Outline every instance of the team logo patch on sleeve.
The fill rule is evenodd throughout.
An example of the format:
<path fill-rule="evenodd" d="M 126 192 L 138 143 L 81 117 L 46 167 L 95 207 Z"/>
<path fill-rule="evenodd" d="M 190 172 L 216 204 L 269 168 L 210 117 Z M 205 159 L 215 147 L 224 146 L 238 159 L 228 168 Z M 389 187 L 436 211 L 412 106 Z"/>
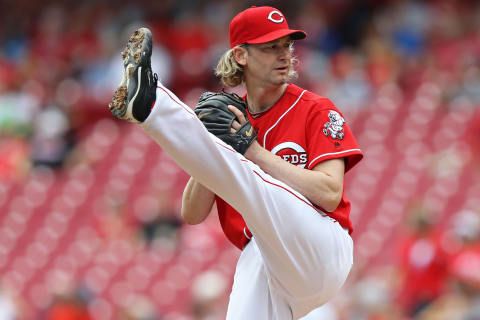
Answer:
<path fill-rule="evenodd" d="M 331 109 L 328 115 L 328 116 L 330 120 L 324 124 L 324 127 L 323 132 L 327 137 L 330 136 L 334 139 L 342 140 L 344 136 L 344 131 L 343 126 L 345 122 L 344 118 L 337 112 Z"/>

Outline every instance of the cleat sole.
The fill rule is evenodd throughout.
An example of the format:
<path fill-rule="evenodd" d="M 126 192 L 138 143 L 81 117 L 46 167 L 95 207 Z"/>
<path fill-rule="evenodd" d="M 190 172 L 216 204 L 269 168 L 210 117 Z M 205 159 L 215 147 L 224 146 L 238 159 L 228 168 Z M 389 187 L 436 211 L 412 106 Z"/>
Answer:
<path fill-rule="evenodd" d="M 134 96 L 128 99 L 129 82 L 132 78 L 136 69 L 141 66 L 150 67 L 150 59 L 152 48 L 152 33 L 146 28 L 140 28 L 133 33 L 129 39 L 125 48 L 121 53 L 124 70 L 123 78 L 118 88 L 114 92 L 112 100 L 109 104 L 109 108 L 113 115 L 118 118 L 130 121 L 139 122 L 132 118 L 132 112 L 133 102 L 136 98 L 138 93 L 138 89 Z"/>
<path fill-rule="evenodd" d="M 115 90 L 111 103 L 109 104 L 109 108 L 113 115 L 117 117 L 122 118 L 125 114 L 127 110 L 127 102 L 128 90 L 126 86 L 120 86 Z"/>

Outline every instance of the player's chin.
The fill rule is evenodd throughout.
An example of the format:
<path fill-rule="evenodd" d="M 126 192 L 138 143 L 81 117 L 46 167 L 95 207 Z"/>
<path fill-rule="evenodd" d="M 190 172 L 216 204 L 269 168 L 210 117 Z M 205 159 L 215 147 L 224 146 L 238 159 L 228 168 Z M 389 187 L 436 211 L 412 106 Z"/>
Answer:
<path fill-rule="evenodd" d="M 271 82 L 277 85 L 281 85 L 287 82 L 288 80 L 288 74 L 277 74 L 273 76 L 271 80 L 273 81 Z"/>
<path fill-rule="evenodd" d="M 284 84 L 287 83 L 287 79 L 272 79 L 270 82 L 272 85 L 279 86 Z"/>
<path fill-rule="evenodd" d="M 280 77 L 277 81 L 277 84 L 280 85 L 282 85 L 288 82 L 288 76 L 284 76 Z"/>

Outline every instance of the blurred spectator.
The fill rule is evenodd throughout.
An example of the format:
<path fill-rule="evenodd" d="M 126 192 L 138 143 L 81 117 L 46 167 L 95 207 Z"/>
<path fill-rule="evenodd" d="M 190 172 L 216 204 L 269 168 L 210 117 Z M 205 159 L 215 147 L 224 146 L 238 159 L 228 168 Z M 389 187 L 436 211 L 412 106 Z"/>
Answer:
<path fill-rule="evenodd" d="M 332 101 L 346 109 L 358 109 L 364 107 L 368 102 L 371 97 L 371 88 L 369 83 L 359 56 L 346 50 L 338 53 L 331 57 L 330 62 L 330 71 L 332 78 L 325 82 L 326 87 L 323 91 L 325 96 L 329 97 Z"/>
<path fill-rule="evenodd" d="M 33 120 L 41 105 L 41 103 L 33 91 L 35 90 L 32 83 L 28 83 L 20 88 L 15 87 L 12 91 L 0 92 L 0 133 L 26 138 L 31 133 L 32 129 Z M 0 66 L 0 74 L 2 72 Z"/>
<path fill-rule="evenodd" d="M 480 316 L 479 304 L 480 300 L 480 268 L 480 215 L 478 211 L 468 210 L 463 210 L 453 215 L 451 229 L 447 231 L 443 237 L 443 246 L 446 250 L 449 256 L 448 261 L 448 274 L 445 278 L 446 286 L 446 290 L 429 305 L 423 310 L 418 313 L 417 318 L 421 320 L 445 320 L 449 319 L 470 320 L 478 319 Z"/>
<path fill-rule="evenodd" d="M 105 197 L 99 198 L 95 206 L 96 213 L 95 220 L 95 225 L 99 235 L 107 241 L 118 239 L 133 239 L 135 225 L 129 216 L 129 210 L 128 203 L 125 198 L 113 195 L 106 195 Z"/>
<path fill-rule="evenodd" d="M 225 318 L 227 302 L 227 281 L 223 275 L 216 271 L 207 271 L 200 274 L 195 278 L 191 287 L 193 315 L 193 320 L 219 320 Z"/>
<path fill-rule="evenodd" d="M 179 230 L 182 224 L 180 219 L 172 215 L 160 215 L 153 220 L 146 222 L 141 226 L 141 230 L 142 238 L 146 243 L 148 245 L 154 245 L 161 242 L 172 242 L 175 247 L 178 240 L 180 230 Z"/>
<path fill-rule="evenodd" d="M 420 313 L 418 319 L 423 320 L 446 320 L 450 319 L 467 320 L 471 320 L 480 319 L 480 274 L 478 270 L 480 270 L 480 244 L 477 237 L 477 242 L 469 243 L 456 254 L 454 256 L 450 263 L 450 289 L 436 300 L 432 302 L 430 306 Z"/>
<path fill-rule="evenodd" d="M 153 303 L 145 296 L 137 295 L 120 313 L 118 320 L 161 320 L 161 317 L 157 313 L 156 309 Z"/>
<path fill-rule="evenodd" d="M 30 150 L 27 141 L 18 137 L 0 136 L 0 181 L 10 182 L 19 181 L 28 174 L 30 167 Z"/>
<path fill-rule="evenodd" d="M 480 271 L 480 212 L 478 208 L 474 210 L 462 210 L 453 217 L 453 228 L 454 234 L 458 239 L 457 250 L 451 253 L 451 257 L 449 260 L 449 270 L 454 279 L 464 288 L 467 293 L 472 293 L 480 295 Z"/>
<path fill-rule="evenodd" d="M 473 245 L 479 244 L 480 238 L 480 208 L 476 208 L 474 209 L 470 209 L 462 210 L 454 215 L 452 218 L 453 222 L 453 230 L 454 234 L 458 239 L 464 247 L 469 247 Z"/>
<path fill-rule="evenodd" d="M 345 292 L 346 297 L 343 299 L 348 301 L 340 306 L 339 313 L 342 319 L 393 320 L 402 319 L 402 313 L 397 301 L 395 299 L 395 290 L 398 285 L 398 270 L 390 267 L 377 267 L 375 268 L 366 270 L 364 275 L 349 288 Z"/>
<path fill-rule="evenodd" d="M 31 140 L 32 148 L 32 160 L 34 166 L 46 166 L 54 168 L 58 168 L 62 166 L 69 152 L 73 147 L 73 140 L 72 133 L 70 130 L 69 120 L 63 111 L 57 107 L 51 106 L 40 111 L 36 116 L 32 139 Z"/>
<path fill-rule="evenodd" d="M 176 249 L 178 245 L 180 228 L 182 224 L 179 214 L 173 207 L 172 192 L 168 190 L 160 190 L 152 195 L 145 195 L 138 198 L 135 203 L 134 208 L 134 216 L 133 218 L 138 226 L 141 239 L 148 246 L 154 246 L 159 244 L 163 246 L 169 246 Z"/>
<path fill-rule="evenodd" d="M 378 34 L 373 33 L 365 39 L 363 44 L 366 57 L 365 71 L 366 71 L 369 83 L 376 91 L 387 85 L 396 82 L 399 76 L 398 61 L 398 57 L 386 41 L 377 35 Z"/>
<path fill-rule="evenodd" d="M 431 213 L 422 207 L 413 209 L 409 216 L 407 233 L 399 243 L 400 248 L 399 255 L 399 271 L 401 274 L 401 281 L 397 301 L 409 317 L 410 316 L 415 317 L 419 312 L 427 306 L 444 292 L 445 288 L 447 273 L 447 256 L 440 244 L 440 236 L 436 227 L 435 220 Z"/>
<path fill-rule="evenodd" d="M 76 295 L 62 295 L 56 297 L 46 312 L 44 320 L 92 320 L 92 319 L 88 312 L 86 301 L 82 298 Z"/>

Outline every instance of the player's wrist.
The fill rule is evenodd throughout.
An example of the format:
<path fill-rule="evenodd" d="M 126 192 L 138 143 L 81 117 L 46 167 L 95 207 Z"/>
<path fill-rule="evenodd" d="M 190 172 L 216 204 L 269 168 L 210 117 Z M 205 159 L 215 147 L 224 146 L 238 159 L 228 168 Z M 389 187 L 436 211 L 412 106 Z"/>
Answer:
<path fill-rule="evenodd" d="M 256 162 L 257 159 L 259 154 L 263 148 L 260 145 L 257 140 L 254 140 L 243 155 L 249 160 L 253 162 Z"/>

